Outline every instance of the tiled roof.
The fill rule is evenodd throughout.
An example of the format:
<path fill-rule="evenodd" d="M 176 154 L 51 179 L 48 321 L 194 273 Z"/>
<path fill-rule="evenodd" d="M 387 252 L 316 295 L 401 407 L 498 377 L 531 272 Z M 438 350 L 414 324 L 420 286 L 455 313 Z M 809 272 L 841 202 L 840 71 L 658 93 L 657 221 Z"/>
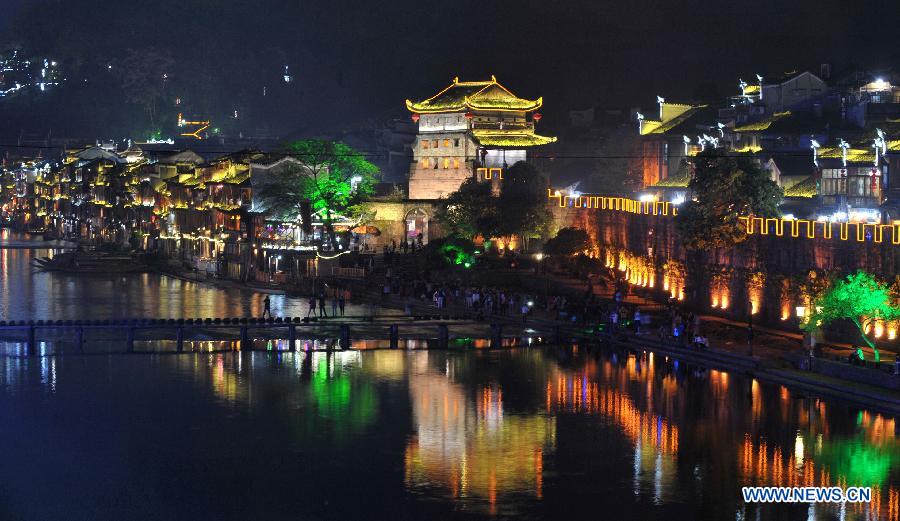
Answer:
<path fill-rule="evenodd" d="M 875 153 L 874 149 L 850 148 L 847 151 L 847 161 L 850 163 L 873 163 L 875 159 Z M 842 149 L 839 147 L 822 147 L 817 152 L 817 156 L 822 159 L 842 159 Z"/>
<path fill-rule="evenodd" d="M 652 187 L 665 188 L 685 188 L 689 185 L 691 178 L 690 168 L 679 168 L 676 173 L 666 178 L 661 180 Z"/>
<path fill-rule="evenodd" d="M 477 129 L 472 131 L 472 135 L 481 146 L 517 148 L 544 145 L 555 142 L 557 137 L 542 136 L 531 132 L 515 132 L 499 130 L 479 130 Z"/>
<path fill-rule="evenodd" d="M 411 112 L 422 113 L 457 112 L 469 109 L 478 110 L 499 110 L 532 111 L 539 109 L 542 105 L 542 98 L 530 100 L 517 97 L 513 93 L 497 82 L 496 78 L 492 76 L 490 81 L 460 82 L 456 77 L 453 83 L 434 96 L 422 101 L 415 101 L 406 100 L 406 106 Z"/>
<path fill-rule="evenodd" d="M 784 196 L 787 197 L 810 198 L 815 197 L 817 193 L 816 179 L 812 176 L 809 176 L 784 188 Z"/>
<path fill-rule="evenodd" d="M 697 125 L 701 123 L 711 126 L 715 123 L 715 109 L 710 109 L 709 105 L 699 105 L 695 106 L 691 106 L 683 113 L 667 121 L 663 122 L 656 120 L 643 120 L 641 135 L 680 134 L 695 134 L 697 131 Z"/>
<path fill-rule="evenodd" d="M 733 132 L 755 132 L 768 130 L 772 125 L 774 123 L 780 120 L 788 117 L 793 114 L 789 111 L 776 113 L 762 120 L 735 127 Z"/>

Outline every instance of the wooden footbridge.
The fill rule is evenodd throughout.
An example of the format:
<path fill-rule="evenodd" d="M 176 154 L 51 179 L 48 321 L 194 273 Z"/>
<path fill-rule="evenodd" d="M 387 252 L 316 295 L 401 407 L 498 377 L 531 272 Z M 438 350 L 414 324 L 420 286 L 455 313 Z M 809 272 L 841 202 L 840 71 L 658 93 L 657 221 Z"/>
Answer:
<path fill-rule="evenodd" d="M 414 315 L 414 316 L 318 318 L 283 317 L 261 318 L 147 319 L 0 321 L 0 344 L 11 343 L 25 349 L 6 349 L 6 355 L 33 356 L 49 353 L 42 346 L 53 345 L 52 354 L 97 352 L 86 346 L 102 341 L 107 348 L 103 353 L 123 353 L 219 351 L 271 349 L 270 341 L 279 341 L 275 349 L 296 351 L 301 343 L 306 344 L 312 339 L 327 349 L 344 349 L 376 347 L 397 349 L 401 345 L 417 345 L 443 349 L 455 345 L 477 342 L 479 346 L 496 347 L 513 344 L 527 334 L 504 336 L 504 332 L 522 331 L 522 327 L 515 327 L 515 320 L 497 318 L 489 322 L 477 321 L 465 315 L 436 315 Z M 535 338 L 542 334 L 532 328 L 527 335 Z M 546 328 L 558 338 L 560 328 Z M 208 347 L 196 348 L 197 342 L 208 342 Z M 160 343 L 170 346 L 161 350 Z M 145 348 L 149 342 L 158 345 Z"/>

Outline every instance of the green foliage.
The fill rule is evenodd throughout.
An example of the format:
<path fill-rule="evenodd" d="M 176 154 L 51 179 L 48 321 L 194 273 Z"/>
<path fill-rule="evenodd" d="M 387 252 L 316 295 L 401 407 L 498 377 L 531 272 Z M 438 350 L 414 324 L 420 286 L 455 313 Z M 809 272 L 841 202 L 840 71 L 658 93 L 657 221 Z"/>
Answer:
<path fill-rule="evenodd" d="M 693 159 L 694 175 L 688 186 L 693 199 L 685 203 L 679 211 L 677 224 L 686 247 L 696 250 L 708 250 L 720 247 L 729 247 L 744 241 L 747 235 L 741 229 L 739 216 L 774 217 L 778 215 L 777 208 L 783 198 L 782 191 L 759 166 L 754 158 L 745 154 L 729 155 L 718 149 L 705 151 Z"/>
<path fill-rule="evenodd" d="M 589 235 L 582 229 L 569 227 L 560 229 L 556 236 L 548 241 L 544 246 L 543 251 L 549 255 L 570 256 L 590 248 L 591 242 Z"/>
<path fill-rule="evenodd" d="M 468 268 L 474 265 L 475 261 L 474 255 L 475 247 L 473 243 L 468 239 L 456 237 L 451 237 L 442 245 L 441 250 L 445 260 L 452 265 L 461 266 Z"/>
<path fill-rule="evenodd" d="M 450 236 L 433 240 L 429 242 L 425 249 L 426 261 L 429 267 L 436 269 L 442 268 L 448 265 L 469 268 L 475 265 L 475 246 L 473 242 L 467 238 L 456 235 L 450 235 Z"/>
<path fill-rule="evenodd" d="M 860 335 L 869 347 L 873 348 L 878 356 L 874 341 L 870 339 L 866 332 L 867 327 L 873 326 L 875 320 L 894 320 L 900 317 L 900 307 L 892 302 L 888 287 L 863 271 L 859 271 L 839 280 L 819 298 L 815 302 L 809 318 L 802 326 L 804 330 L 812 331 L 835 320 L 848 319 L 857 327 Z"/>
<path fill-rule="evenodd" d="M 452 233 L 462 237 L 473 238 L 479 235 L 490 237 L 495 234 L 497 224 L 499 217 L 496 201 L 492 196 L 490 183 L 479 182 L 472 177 L 463 182 L 459 189 L 440 203 L 436 213 L 436 218 Z"/>
<path fill-rule="evenodd" d="M 273 169 L 271 177 L 261 184 L 258 194 L 266 209 L 276 215 L 287 217 L 300 215 L 303 203 L 310 204 L 313 210 L 321 213 L 327 231 L 334 245 L 333 219 L 335 214 L 354 216 L 363 215 L 366 210 L 364 202 L 373 192 L 379 169 L 360 154 L 345 144 L 321 140 L 304 140 L 290 143 L 289 150 L 296 161 L 281 169 Z"/>

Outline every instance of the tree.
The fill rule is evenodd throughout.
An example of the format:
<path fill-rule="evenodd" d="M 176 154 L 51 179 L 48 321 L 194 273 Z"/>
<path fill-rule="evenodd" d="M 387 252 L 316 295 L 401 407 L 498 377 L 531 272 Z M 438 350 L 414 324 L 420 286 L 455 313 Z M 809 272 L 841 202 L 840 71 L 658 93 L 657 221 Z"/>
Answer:
<path fill-rule="evenodd" d="M 436 218 L 447 227 L 451 233 L 471 239 L 479 235 L 488 238 L 494 235 L 498 218 L 496 202 L 492 195 L 490 183 L 480 182 L 472 177 L 463 182 L 459 189 L 448 197 L 440 202 L 436 214 Z"/>
<path fill-rule="evenodd" d="M 122 89 L 128 102 L 140 105 L 148 115 L 150 119 L 151 132 L 156 130 L 156 102 L 164 95 L 167 78 L 174 64 L 174 60 L 167 54 L 153 49 L 147 49 L 139 51 L 129 49 L 125 58 L 122 62 L 120 69 Z"/>
<path fill-rule="evenodd" d="M 880 283 L 865 271 L 858 271 L 838 281 L 818 299 L 814 303 L 813 309 L 807 321 L 801 325 L 803 329 L 810 332 L 835 320 L 848 319 L 855 325 L 866 344 L 874 350 L 876 362 L 881 359 L 873 339 L 869 339 L 869 330 L 874 329 L 874 324 L 877 320 L 888 321 L 900 318 L 900 307 L 893 303 L 887 285 Z"/>
<path fill-rule="evenodd" d="M 544 253 L 551 255 L 568 256 L 581 252 L 589 248 L 591 243 L 590 238 L 586 231 L 576 228 L 567 227 L 560 229 L 556 236 L 548 241 L 544 246 Z"/>
<path fill-rule="evenodd" d="M 500 195 L 497 201 L 499 210 L 499 220 L 497 224 L 497 233 L 501 236 L 519 235 L 527 243 L 528 238 L 543 233 L 552 218 L 547 203 L 547 194 L 548 182 L 540 172 L 531 164 L 520 160 L 504 172 Z"/>
<path fill-rule="evenodd" d="M 290 155 L 297 160 L 288 167 L 273 172 L 272 177 L 261 184 L 258 194 L 266 209 L 275 213 L 298 215 L 304 203 L 308 203 L 314 211 L 321 212 L 326 233 L 333 248 L 338 248 L 333 226 L 334 215 L 359 216 L 365 212 L 364 200 L 373 193 L 379 170 L 360 154 L 345 144 L 321 140 L 301 140 L 289 144 Z"/>
<path fill-rule="evenodd" d="M 425 248 L 425 254 L 427 266 L 433 269 L 441 269 L 448 265 L 462 267 L 468 269 L 475 265 L 476 260 L 475 253 L 476 248 L 472 241 L 467 238 L 452 234 L 447 237 L 431 240 Z"/>
<path fill-rule="evenodd" d="M 692 159 L 693 176 L 688 186 L 693 199 L 685 203 L 679 211 L 677 225 L 686 247 L 693 250 L 708 250 L 721 247 L 729 247 L 744 241 L 746 237 L 740 226 L 739 217 L 774 217 L 778 215 L 778 206 L 783 198 L 783 192 L 758 165 L 756 159 L 746 154 L 726 154 L 722 149 L 710 149 Z"/>

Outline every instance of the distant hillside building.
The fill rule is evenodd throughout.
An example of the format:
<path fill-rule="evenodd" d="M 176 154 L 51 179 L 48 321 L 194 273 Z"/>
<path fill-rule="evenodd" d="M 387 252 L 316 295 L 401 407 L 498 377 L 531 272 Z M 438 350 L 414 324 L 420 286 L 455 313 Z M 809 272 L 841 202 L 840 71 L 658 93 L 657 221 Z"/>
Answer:
<path fill-rule="evenodd" d="M 489 81 L 462 82 L 455 78 L 453 83 L 434 96 L 422 101 L 405 101 L 418 127 L 418 136 L 413 148 L 413 159 L 409 179 L 409 199 L 431 200 L 449 196 L 468 178 L 473 176 L 495 182 L 501 178 L 502 170 L 519 161 L 527 160 L 527 149 L 554 142 L 556 138 L 535 134 L 535 125 L 541 119 L 538 111 L 542 105 L 542 98 L 531 100 L 520 98 L 503 86 L 492 76 Z"/>

